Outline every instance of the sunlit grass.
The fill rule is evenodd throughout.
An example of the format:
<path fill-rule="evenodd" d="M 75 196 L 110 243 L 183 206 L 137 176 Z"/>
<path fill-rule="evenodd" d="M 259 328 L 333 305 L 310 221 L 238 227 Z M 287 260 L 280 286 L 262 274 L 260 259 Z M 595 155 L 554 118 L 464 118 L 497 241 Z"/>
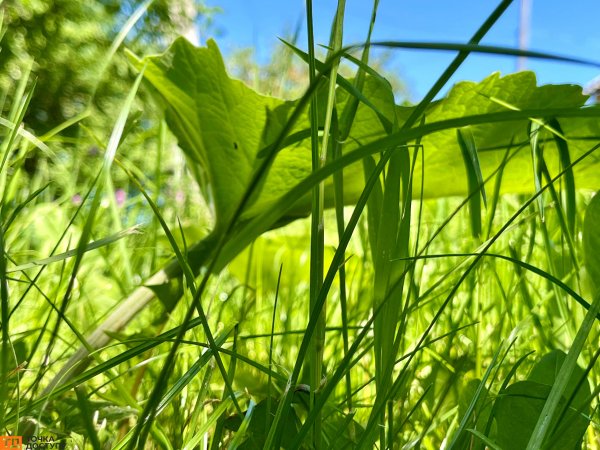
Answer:
<path fill-rule="evenodd" d="M 15 88 L 21 99 L 9 108 L 2 132 L 0 263 L 2 318 L 2 352 L 0 360 L 0 426 L 3 434 L 51 435 L 82 448 L 421 448 L 482 448 L 506 441 L 498 416 L 506 390 L 517 380 L 525 380 L 545 354 L 558 349 L 568 353 L 563 367 L 586 369 L 592 394 L 585 404 L 597 408 L 598 371 L 594 369 L 599 331 L 594 319 L 595 282 L 585 270 L 584 255 L 592 244 L 582 238 L 585 209 L 593 192 L 574 189 L 569 149 L 556 123 L 531 120 L 531 142 L 508 148 L 497 172 L 501 173 L 512 151 L 531 148 L 536 188 L 530 195 L 500 194 L 500 186 L 482 176 L 476 143 L 468 127 L 457 132 L 468 183 L 467 197 L 423 199 L 420 169 L 427 148 L 422 143 L 426 107 L 509 4 L 503 1 L 445 72 L 405 122 L 383 120 L 389 134 L 358 148 L 357 152 L 382 141 L 390 146 L 363 153 L 361 163 L 367 187 L 352 205 L 344 207 L 343 146 L 347 143 L 369 69 L 368 46 L 357 63 L 358 75 L 353 81 L 333 77 L 350 97 L 343 111 L 334 110 L 335 83 L 317 75 L 322 70 L 335 74 L 336 61 L 319 64 L 310 51 L 312 85 L 290 117 L 297 119 L 310 103 L 313 176 L 289 195 L 290 203 L 313 190 L 312 218 L 299 218 L 280 228 L 277 222 L 290 204 L 271 203 L 272 209 L 244 217 L 245 209 L 294 123 L 285 124 L 274 146 L 266 146 L 238 205 L 226 205 L 230 222 L 221 222 L 214 199 L 201 197 L 197 174 L 183 169 L 173 139 L 161 118 L 135 125 L 135 83 L 104 136 L 80 123 L 84 138 L 63 142 L 59 134 L 38 139 L 9 124 L 20 124 L 31 92 L 26 79 Z M 563 369 L 549 394 L 561 416 L 569 416 L 560 401 L 571 389 L 570 375 Z M 334 209 L 324 211 L 324 185 L 318 175 L 331 169 L 336 191 Z M 553 139 L 560 153 L 561 175 L 545 166 L 543 146 Z M 540 421 L 528 446 L 532 449 L 552 440 L 555 429 Z M 597 448 L 597 416 L 592 409 L 590 426 L 584 438 L 585 448 Z M 338 22 L 330 56 L 340 56 L 342 22 Z M 28 174 L 23 153 L 38 156 L 38 170 Z M 324 138 L 317 114 L 326 114 Z M 318 103 L 313 95 L 317 92 L 329 101 Z M 586 149 L 592 154 L 598 137 Z M 329 89 L 316 90 L 319 80 Z"/>

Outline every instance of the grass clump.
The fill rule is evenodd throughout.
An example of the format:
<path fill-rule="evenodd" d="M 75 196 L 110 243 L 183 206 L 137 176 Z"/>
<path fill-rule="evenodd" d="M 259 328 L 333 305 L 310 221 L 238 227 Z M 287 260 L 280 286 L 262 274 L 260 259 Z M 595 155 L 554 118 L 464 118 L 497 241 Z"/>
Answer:
<path fill-rule="evenodd" d="M 98 145 L 67 147 L 60 130 L 36 137 L 21 126 L 33 90 L 25 77 L 15 89 L 14 103 L 2 119 L 0 306 L 2 323 L 0 363 L 0 424 L 6 435 L 49 436 L 82 448 L 528 448 L 593 448 L 597 435 L 597 325 L 597 199 L 590 193 L 597 188 L 598 107 L 587 107 L 580 88 L 569 86 L 536 87 L 534 74 L 492 75 L 479 83 L 460 82 L 441 100 L 433 101 L 472 51 L 564 59 L 478 44 L 511 2 L 502 1 L 467 44 L 373 43 L 377 2 L 365 45 L 343 47 L 344 2 L 339 2 L 326 58 L 320 62 L 311 37 L 307 53 L 288 43 L 293 52 L 308 61 L 310 84 L 300 99 L 287 101 L 259 94 L 228 76 L 216 42 L 198 49 L 180 38 L 161 56 L 128 56 L 138 75 L 123 101 L 108 140 L 79 124 Z M 412 47 L 453 50 L 458 55 L 418 105 L 395 105 L 393 87 L 369 65 L 371 47 Z M 135 114 L 135 97 L 143 87 L 154 112 L 150 117 Z M 26 174 L 26 154 L 40 153 L 38 170 Z M 342 57 L 355 65 L 354 77 L 343 76 L 339 67 Z M 187 159 L 185 172 L 173 156 L 175 140 Z"/>

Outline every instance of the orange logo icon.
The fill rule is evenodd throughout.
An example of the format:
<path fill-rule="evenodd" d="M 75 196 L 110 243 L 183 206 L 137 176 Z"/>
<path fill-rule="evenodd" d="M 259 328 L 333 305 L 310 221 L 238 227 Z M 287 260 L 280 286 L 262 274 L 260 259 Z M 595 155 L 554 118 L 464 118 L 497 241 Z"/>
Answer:
<path fill-rule="evenodd" d="M 0 436 L 0 450 L 22 450 L 22 436 Z"/>

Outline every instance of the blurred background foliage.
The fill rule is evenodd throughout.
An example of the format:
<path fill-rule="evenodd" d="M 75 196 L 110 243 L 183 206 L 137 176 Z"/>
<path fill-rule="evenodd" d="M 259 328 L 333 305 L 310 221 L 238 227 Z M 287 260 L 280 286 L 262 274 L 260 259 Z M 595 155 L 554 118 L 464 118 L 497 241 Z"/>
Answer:
<path fill-rule="evenodd" d="M 31 66 L 32 80 L 36 80 L 36 87 L 24 120 L 27 126 L 39 134 L 43 134 L 90 107 L 94 121 L 102 121 L 98 125 L 110 126 L 116 105 L 131 84 L 134 76 L 122 48 L 117 51 L 110 62 L 106 61 L 107 53 L 113 41 L 128 19 L 143 2 L 134 0 L 104 0 L 94 1 L 72 0 L 4 0 L 0 5 L 3 16 L 3 33 L 0 56 L 0 84 L 3 113 L 11 102 L 11 92 Z M 218 28 L 218 8 L 207 5 L 203 0 L 187 0 L 181 1 L 155 0 L 129 33 L 123 46 L 141 56 L 162 51 L 180 34 L 197 43 L 223 31 Z M 272 50 L 270 60 L 263 64 L 257 64 L 253 48 L 241 48 L 231 54 L 227 63 L 233 74 L 261 93 L 294 99 L 302 93 L 308 83 L 307 66 L 282 43 Z M 398 75 L 384 70 L 389 56 L 384 53 L 373 61 L 374 67 L 388 78 L 400 100 L 408 98 L 406 86 Z M 289 42 L 296 43 L 299 27 L 294 30 L 282 30 L 282 34 Z M 350 76 L 355 68 L 342 68 L 342 74 Z M 106 73 L 100 73 L 108 62 Z"/>
<path fill-rule="evenodd" d="M 5 97 L 4 106 L 11 103 L 11 89 L 22 77 L 31 63 L 32 79 L 36 79 L 36 87 L 25 117 L 25 123 L 39 134 L 46 132 L 83 111 L 88 105 L 101 114 L 91 114 L 93 118 L 112 117 L 116 102 L 124 96 L 132 82 L 133 75 L 123 51 L 117 51 L 104 74 L 100 73 L 106 62 L 107 53 L 113 41 L 129 17 L 143 2 L 132 0 L 102 0 L 98 1 L 66 0 L 6 0 L 1 3 L 4 33 L 0 55 L 0 87 Z M 167 0 L 156 0 L 150 4 L 148 10 L 128 35 L 124 45 L 135 52 L 145 54 L 159 51 L 165 48 L 175 36 L 186 33 L 190 28 L 197 26 L 199 30 L 208 30 L 214 11 L 199 0 L 188 0 L 184 2 L 171 2 Z"/>
<path fill-rule="evenodd" d="M 11 108 L 32 88 L 32 92 L 23 120 L 24 126 L 47 143 L 60 162 L 31 147 L 24 156 L 22 168 L 32 186 L 41 186 L 51 172 L 55 175 L 62 171 L 65 186 L 55 182 L 49 191 L 49 200 L 68 200 L 66 193 L 80 195 L 94 178 L 102 158 L 104 148 L 122 102 L 131 86 L 136 73 L 129 64 L 124 48 L 140 56 L 163 52 L 177 36 L 183 35 L 196 44 L 203 44 L 207 39 L 228 32 L 219 26 L 219 8 L 208 4 L 205 0 L 156 0 L 149 2 L 138 0 L 0 0 L 0 11 L 2 15 L 0 63 L 0 109 L 3 117 L 10 117 Z M 161 102 L 155 102 L 150 90 L 143 83 L 123 137 L 127 142 L 127 152 L 120 155 L 150 183 L 162 207 L 167 203 L 177 207 L 178 214 L 198 203 L 198 199 L 173 202 L 168 199 L 182 199 L 181 186 L 187 186 L 185 164 L 174 139 L 166 129 L 162 134 L 157 131 L 163 116 Z M 308 74 L 305 63 L 281 42 L 271 50 L 269 60 L 258 62 L 254 49 L 238 48 L 225 57 L 230 73 L 261 93 L 290 99 L 300 97 L 308 84 Z M 410 97 L 399 74 L 384 70 L 389 56 L 379 52 L 371 62 L 373 67 L 388 78 L 400 103 Z M 132 15 L 147 2 L 149 7 L 129 32 L 122 45 L 113 54 L 111 46 Z M 129 182 L 123 171 L 113 171 L 114 190 L 124 190 L 130 200 L 139 193 Z M 295 45 L 299 30 L 303 25 L 300 21 L 294 29 L 282 27 L 281 37 Z M 356 68 L 342 65 L 340 72 L 350 78 Z M 158 179 L 164 175 L 164 183 L 159 192 Z M 160 145 L 165 153 L 158 155 Z"/>

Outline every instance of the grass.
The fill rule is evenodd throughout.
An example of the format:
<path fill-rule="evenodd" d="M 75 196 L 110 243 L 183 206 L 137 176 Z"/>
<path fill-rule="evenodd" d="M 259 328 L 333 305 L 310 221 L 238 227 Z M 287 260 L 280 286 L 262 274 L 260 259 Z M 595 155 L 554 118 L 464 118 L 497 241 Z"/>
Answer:
<path fill-rule="evenodd" d="M 0 302 L 2 325 L 0 369 L 0 425 L 3 434 L 49 436 L 80 448 L 436 448 L 463 449 L 504 448 L 514 438 L 515 448 L 598 448 L 597 325 L 596 261 L 598 216 L 589 190 L 576 190 L 578 165 L 595 153 L 600 136 L 590 136 L 585 152 L 574 155 L 558 120 L 540 120 L 550 109 L 502 112 L 429 123 L 427 116 L 432 101 L 471 51 L 484 50 L 477 45 L 511 2 L 503 0 L 466 45 L 452 46 L 458 55 L 420 103 L 401 121 L 376 111 L 387 133 L 349 153 L 346 149 L 360 107 L 381 105 L 368 96 L 370 46 L 362 46 L 353 81 L 337 75 L 339 59 L 347 50 L 342 47 L 344 2 L 339 2 L 326 63 L 318 62 L 312 37 L 308 46 L 310 86 L 270 145 L 265 147 L 239 198 L 223 219 L 202 186 L 172 155 L 174 141 L 162 117 L 149 117 L 153 126 L 132 124 L 131 119 L 144 68 L 126 97 L 108 140 L 81 124 L 82 136 L 73 144 L 60 139 L 60 129 L 38 139 L 19 127 L 33 89 L 24 76 L 16 88 L 17 98 L 2 121 Z M 536 189 L 529 194 L 503 194 L 499 177 L 483 170 L 476 126 L 496 119 L 504 121 L 532 118 L 528 142 L 508 144 L 495 171 L 501 174 L 518 152 L 530 152 Z M 258 216 L 243 216 L 285 142 L 306 113 L 308 118 L 313 173 Z M 465 197 L 423 198 L 423 185 L 432 173 L 426 165 L 427 134 L 449 129 L 456 135 L 461 149 L 456 156 L 468 179 Z M 311 217 L 295 220 L 283 227 L 273 226 L 295 200 L 312 191 Z M 366 181 L 350 207 L 345 200 L 352 186 L 343 175 L 352 162 L 359 162 Z M 596 117 L 596 109 L 556 108 L 555 115 Z M 510 422 L 513 405 L 524 405 L 540 415 Z M 528 400 L 517 394 L 518 382 L 543 395 Z M 25 173 L 25 154 L 41 160 L 33 176 Z M 333 209 L 326 209 L 327 178 L 333 178 Z M 545 159 L 548 149 L 558 148 L 558 166 Z M 349 99 L 338 110 L 341 85 Z M 545 355 L 554 355 L 552 370 L 543 365 Z M 311 1 L 307 1 L 308 23 L 312 28 Z M 118 189 L 128 194 L 123 202 L 115 195 Z M 90 140 L 103 150 L 90 153 Z M 108 328 L 98 328 L 109 317 Z"/>

